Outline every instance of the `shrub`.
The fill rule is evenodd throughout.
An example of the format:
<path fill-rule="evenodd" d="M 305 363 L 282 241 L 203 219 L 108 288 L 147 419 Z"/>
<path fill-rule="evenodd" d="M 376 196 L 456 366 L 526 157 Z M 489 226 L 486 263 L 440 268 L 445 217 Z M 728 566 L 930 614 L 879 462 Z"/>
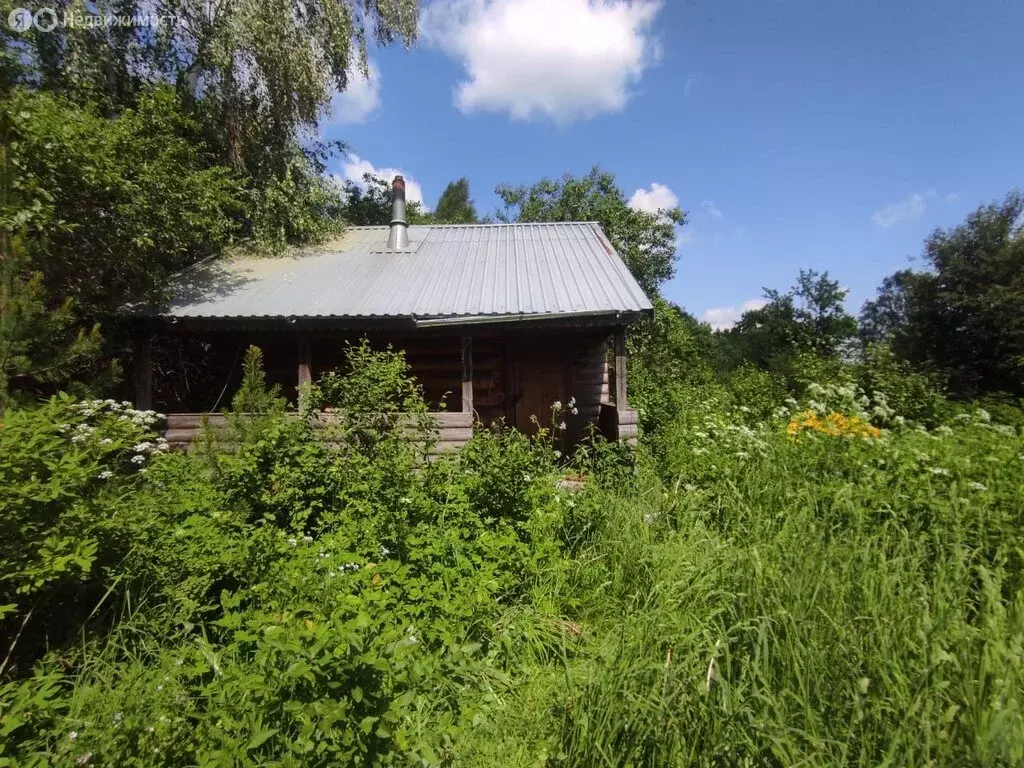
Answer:
<path fill-rule="evenodd" d="M 914 370 L 906 363 L 896 358 L 890 347 L 883 345 L 870 345 L 866 352 L 864 361 L 855 367 L 854 374 L 857 384 L 875 402 L 883 400 L 893 415 L 884 421 L 883 426 L 894 426 L 893 418 L 900 418 L 904 421 L 923 424 L 928 427 L 937 426 L 949 409 L 941 388 L 932 377 Z"/>
<path fill-rule="evenodd" d="M 736 409 L 742 413 L 750 424 L 768 419 L 787 395 L 785 380 L 777 374 L 746 364 L 730 372 L 726 378 L 725 387 L 731 395 Z"/>

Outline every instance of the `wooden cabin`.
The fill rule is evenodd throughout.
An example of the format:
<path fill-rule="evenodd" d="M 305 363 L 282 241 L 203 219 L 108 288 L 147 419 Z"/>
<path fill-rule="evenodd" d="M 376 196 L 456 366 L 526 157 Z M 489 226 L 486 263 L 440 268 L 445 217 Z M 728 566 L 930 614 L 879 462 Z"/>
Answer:
<path fill-rule="evenodd" d="M 549 421 L 552 403 L 575 401 L 578 414 L 569 416 L 562 434 L 567 448 L 593 423 L 611 439 L 634 440 L 637 414 L 627 406 L 625 331 L 630 324 L 653 310 L 650 302 L 596 222 L 408 226 L 405 220 L 404 181 L 395 177 L 392 225 L 351 228 L 335 242 L 279 258 L 219 257 L 201 262 L 175 276 L 169 306 L 137 311 L 136 406 L 167 413 L 167 440 L 181 448 L 193 442 L 206 413 L 226 407 L 241 378 L 241 356 L 251 343 L 262 348 L 269 382 L 279 384 L 296 408 L 303 384 L 344 365 L 345 344 L 366 337 L 374 345 L 402 349 L 438 420 L 438 451 L 455 450 L 469 439 L 474 428 L 501 420 L 528 433 Z M 177 344 L 196 344 L 204 351 L 204 377 L 216 385 L 204 394 L 186 386 L 171 391 L 162 384 L 177 376 L 160 353 Z M 154 374 L 154 350 L 160 366 Z"/>

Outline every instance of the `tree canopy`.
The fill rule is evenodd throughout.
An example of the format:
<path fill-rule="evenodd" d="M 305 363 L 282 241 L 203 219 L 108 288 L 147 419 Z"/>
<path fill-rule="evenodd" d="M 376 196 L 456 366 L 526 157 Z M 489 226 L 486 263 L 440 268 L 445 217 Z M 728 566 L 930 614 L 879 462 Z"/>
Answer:
<path fill-rule="evenodd" d="M 936 230 L 924 243 L 925 270 L 902 270 L 884 279 L 877 298 L 866 303 L 861 314 L 862 332 L 868 341 L 890 341 L 897 356 L 940 374 L 948 381 L 951 391 L 966 396 L 998 391 L 1024 394 L 1024 195 L 1014 190 L 1001 202 L 983 206 L 971 213 L 963 224 L 946 230 Z"/>
<path fill-rule="evenodd" d="M 363 179 L 363 185 L 352 181 L 346 181 L 342 192 L 344 221 L 356 226 L 388 225 L 391 221 L 392 205 L 392 190 L 391 181 L 367 172 Z M 428 223 L 431 219 L 423 210 L 422 205 L 417 201 L 407 201 L 406 216 L 410 224 Z"/>
<path fill-rule="evenodd" d="M 662 284 L 673 276 L 676 251 L 676 226 L 685 224 L 686 216 L 680 208 L 674 208 L 652 213 L 630 207 L 613 175 L 595 166 L 586 176 L 578 177 L 567 174 L 556 180 L 545 178 L 529 187 L 501 185 L 496 189 L 505 209 L 498 214 L 499 220 L 517 222 L 577 221 L 597 221 L 638 282 L 648 294 L 653 295 Z"/>
<path fill-rule="evenodd" d="M 395 0 L 391 2 L 254 0 L 225 3 L 197 3 L 186 0 L 125 1 L 98 4 L 96 11 L 130 15 L 145 14 L 161 22 L 153 26 L 58 25 L 47 33 L 34 29 L 6 41 L 23 63 L 20 68 L 5 66 L 9 78 L 97 105 L 101 114 L 112 115 L 135 105 L 140 94 L 153 84 L 171 84 L 219 161 L 258 179 L 285 177 L 290 156 L 304 129 L 314 128 L 327 109 L 334 89 L 345 90 L 352 74 L 366 75 L 368 42 L 411 44 L 417 36 L 418 0 Z M 82 10 L 69 3 L 57 3 L 58 12 Z"/>
<path fill-rule="evenodd" d="M 475 206 L 470 197 L 469 180 L 463 177 L 449 183 L 440 197 L 432 217 L 435 222 L 441 224 L 459 224 L 476 223 L 478 219 Z"/>
<path fill-rule="evenodd" d="M 826 360 L 838 358 L 856 336 L 857 321 L 845 308 L 846 290 L 827 274 L 812 270 L 801 270 L 794 285 L 786 292 L 770 289 L 764 291 L 766 302 L 762 307 L 745 312 L 735 326 L 722 334 L 726 357 L 734 366 L 750 362 L 766 370 L 781 372 L 787 370 L 796 355 L 809 354 Z"/>
<path fill-rule="evenodd" d="M 169 274 L 238 243 L 262 252 L 325 239 L 340 230 L 345 212 L 342 188 L 325 174 L 327 159 L 343 145 L 316 139 L 315 128 L 328 109 L 334 91 L 347 88 L 350 76 L 366 74 L 368 45 L 415 41 L 418 22 L 418 0 L 381 3 L 274 0 L 200 4 L 179 0 L 53 3 L 54 14 L 148 16 L 156 25 L 57 24 L 47 32 L 34 27 L 22 33 L 0 24 L 0 149 L 12 181 L 0 207 L 0 232 L 4 245 L 1 355 L 44 378 L 46 366 L 31 361 L 56 360 L 73 347 L 76 358 L 97 347 L 94 327 L 130 302 L 163 300 Z M 25 347 L 24 330 L 30 327 L 57 346 L 49 351 Z M 107 357 L 120 355 L 125 350 L 108 338 Z M 90 343 L 65 346 L 80 330 Z"/>

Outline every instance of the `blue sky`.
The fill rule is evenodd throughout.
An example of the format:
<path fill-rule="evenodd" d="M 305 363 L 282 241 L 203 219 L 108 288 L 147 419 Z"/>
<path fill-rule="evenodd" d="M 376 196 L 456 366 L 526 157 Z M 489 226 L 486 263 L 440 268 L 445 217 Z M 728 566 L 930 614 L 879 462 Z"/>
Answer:
<path fill-rule="evenodd" d="M 624 192 L 640 206 L 676 200 L 690 216 L 680 235 L 676 277 L 662 289 L 667 297 L 714 324 L 726 325 L 760 297 L 763 287 L 787 288 L 802 266 L 827 270 L 849 288 L 851 310 L 871 296 L 883 276 L 907 264 L 931 229 L 958 224 L 970 210 L 1024 184 L 1023 2 L 666 2 L 614 0 L 457 0 L 425 4 L 421 38 L 416 47 L 371 50 L 372 77 L 337 98 L 323 134 L 347 142 L 352 154 L 333 163 L 336 174 L 358 179 L 364 171 L 403 172 L 429 208 L 450 180 L 466 175 L 480 214 L 495 211 L 497 183 L 529 184 L 545 176 L 584 173 L 595 163 L 614 173 Z"/>

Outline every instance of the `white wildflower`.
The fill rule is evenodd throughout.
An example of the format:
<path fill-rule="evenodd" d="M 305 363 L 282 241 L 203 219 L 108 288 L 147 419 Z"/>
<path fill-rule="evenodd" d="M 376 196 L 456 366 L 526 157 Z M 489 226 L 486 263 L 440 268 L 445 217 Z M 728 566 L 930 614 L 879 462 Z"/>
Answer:
<path fill-rule="evenodd" d="M 934 475 L 940 476 L 944 476 L 948 477 L 951 473 L 948 469 L 941 467 L 930 467 L 929 472 Z"/>
<path fill-rule="evenodd" d="M 302 542 L 308 544 L 313 542 L 314 541 L 313 537 L 312 537 L 308 535 L 304 535 L 302 538 Z"/>
<path fill-rule="evenodd" d="M 562 405 L 561 401 L 557 400 L 553 403 L 553 409 L 558 410 L 562 409 Z"/>
<path fill-rule="evenodd" d="M 129 460 L 134 464 L 139 465 L 145 463 L 146 459 L 144 455 L 138 454 L 134 456 Z"/>
<path fill-rule="evenodd" d="M 77 740 L 78 735 L 76 731 L 71 731 L 68 736 L 69 741 L 73 742 Z"/>
<path fill-rule="evenodd" d="M 983 492 L 988 490 L 984 484 L 974 481 L 968 483 L 968 488 L 975 491 Z"/>
<path fill-rule="evenodd" d="M 113 476 L 113 472 L 110 470 L 104 470 L 97 475 L 98 479 L 104 480 L 108 479 Z"/>
<path fill-rule="evenodd" d="M 294 547 L 298 544 L 297 539 L 293 538 L 289 538 L 287 541 L 289 545 Z"/>

